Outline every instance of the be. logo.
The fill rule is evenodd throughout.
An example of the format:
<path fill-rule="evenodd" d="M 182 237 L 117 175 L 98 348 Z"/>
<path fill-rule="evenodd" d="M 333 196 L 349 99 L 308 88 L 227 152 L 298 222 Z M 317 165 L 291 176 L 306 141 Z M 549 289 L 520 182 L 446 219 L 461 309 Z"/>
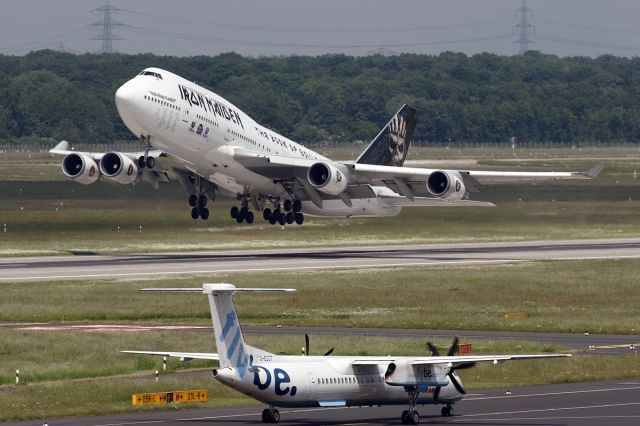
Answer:
<path fill-rule="evenodd" d="M 280 368 L 274 368 L 273 372 L 274 390 L 276 395 L 281 396 L 289 394 L 291 396 L 295 396 L 297 392 L 296 386 L 287 386 L 283 388 L 283 385 L 291 382 L 290 377 L 286 371 Z M 254 379 L 253 383 L 261 390 L 266 390 L 271 385 L 272 379 L 272 374 L 267 368 L 259 366 L 252 366 L 254 369 Z M 261 378 L 260 371 L 264 372 L 265 378 L 264 383 Z"/>

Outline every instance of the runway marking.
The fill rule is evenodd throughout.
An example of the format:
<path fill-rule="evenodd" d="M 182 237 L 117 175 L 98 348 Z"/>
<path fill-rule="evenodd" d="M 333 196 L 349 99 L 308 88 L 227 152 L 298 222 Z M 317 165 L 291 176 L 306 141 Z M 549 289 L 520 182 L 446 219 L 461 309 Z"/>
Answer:
<path fill-rule="evenodd" d="M 627 406 L 636 405 L 640 405 L 640 402 L 633 402 L 629 403 L 611 404 L 596 405 L 586 406 L 553 408 L 528 410 L 499 412 L 462 415 L 459 417 L 469 417 L 492 416 L 501 415 L 516 414 L 520 414 L 542 412 L 564 411 L 575 410 L 589 409 L 600 408 L 610 408 Z M 514 420 L 512 418 L 504 420 Z"/>
<path fill-rule="evenodd" d="M 509 398 L 509 399 L 518 398 L 541 396 L 563 395 L 570 394 L 592 393 L 599 392 L 625 391 L 627 390 L 640 389 L 640 386 L 630 386 L 628 387 L 618 388 L 596 389 L 585 390 L 571 391 L 553 392 L 545 393 L 527 394 L 519 395 L 508 395 L 494 396 L 475 398 L 466 398 L 465 401 L 474 401 L 494 399 L 498 399 Z"/>
<path fill-rule="evenodd" d="M 0 281 L 55 279 L 78 278 L 122 277 L 141 276 L 172 275 L 178 275 L 183 274 L 188 275 L 239 272 L 268 272 L 305 270 L 320 269 L 356 269 L 392 267 L 411 266 L 421 266 L 457 264 L 484 264 L 507 263 L 529 262 L 532 260 L 510 259 L 497 259 L 495 260 L 473 260 L 451 261 L 439 261 L 417 262 L 378 264 L 335 265 L 301 266 L 283 267 L 261 268 L 221 269 L 210 270 L 182 271 L 160 271 L 121 273 L 111 273 L 71 275 L 30 276 L 26 277 L 1 277 Z"/>
<path fill-rule="evenodd" d="M 472 420 L 475 422 L 502 422 L 521 421 L 544 420 L 582 420 L 605 419 L 640 419 L 640 415 L 612 415 L 608 416 L 560 416 L 538 417 L 520 417 L 500 418 L 482 419 L 476 418 Z M 463 418 L 458 420 L 453 420 L 453 422 L 464 422 Z"/>

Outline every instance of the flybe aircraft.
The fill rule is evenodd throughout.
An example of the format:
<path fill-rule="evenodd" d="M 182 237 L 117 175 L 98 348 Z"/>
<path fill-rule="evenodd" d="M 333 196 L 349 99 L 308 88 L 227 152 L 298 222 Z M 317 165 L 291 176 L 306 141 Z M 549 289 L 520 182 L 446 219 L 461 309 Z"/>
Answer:
<path fill-rule="evenodd" d="M 494 206 L 490 203 L 468 200 L 469 190 L 479 185 L 555 179 L 582 179 L 595 177 L 601 169 L 597 166 L 585 173 L 565 172 L 532 172 L 478 171 L 403 167 L 416 122 L 416 109 L 404 104 L 354 162 L 333 161 L 256 122 L 238 108 L 215 93 L 166 70 L 148 67 L 119 88 L 115 95 L 117 109 L 123 121 L 144 146 L 141 152 L 119 152 L 97 153 L 73 151 L 65 140 L 49 152 L 64 155 L 62 170 L 65 175 L 82 184 L 91 184 L 102 178 L 126 185 L 145 179 L 154 185 L 177 178 L 187 193 L 192 218 L 209 218 L 207 203 L 221 193 L 235 197 L 239 202 L 229 213 L 239 223 L 253 223 L 255 211 L 272 224 L 303 224 L 305 214 L 320 216 L 395 216 L 406 206 Z"/>
<path fill-rule="evenodd" d="M 202 292 L 208 296 L 211 311 L 214 335 L 218 353 L 208 353 L 144 351 L 122 351 L 126 353 L 177 357 L 184 361 L 194 359 L 217 360 L 220 368 L 213 370 L 213 376 L 222 383 L 268 405 L 261 415 L 264 423 L 277 423 L 280 419 L 280 414 L 276 407 L 324 407 L 394 405 L 408 404 L 408 408 L 401 415 L 402 424 L 419 424 L 419 415 L 415 407 L 419 404 L 442 404 L 441 416 L 452 416 L 454 404 L 462 399 L 465 393 L 461 379 L 454 371 L 471 367 L 480 362 L 499 364 L 505 361 L 539 358 L 569 357 L 569 354 L 517 355 L 468 355 L 456 356 L 457 338 L 447 354 L 442 357 L 433 345 L 429 344 L 432 356 L 331 356 L 332 349 L 324 356 L 308 356 L 308 339 L 306 356 L 276 355 L 251 346 L 245 343 L 232 298 L 234 292 L 277 291 L 295 291 L 291 289 L 237 288 L 231 284 L 204 284 L 202 288 L 145 289 L 149 291 L 177 291 Z"/>

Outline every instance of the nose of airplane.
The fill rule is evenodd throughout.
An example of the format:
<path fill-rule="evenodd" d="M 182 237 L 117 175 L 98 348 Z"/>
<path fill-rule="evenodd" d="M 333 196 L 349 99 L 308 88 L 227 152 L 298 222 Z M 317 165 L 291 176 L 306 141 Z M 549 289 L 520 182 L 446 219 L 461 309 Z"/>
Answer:
<path fill-rule="evenodd" d="M 134 103 L 135 95 L 135 89 L 133 81 L 128 81 L 119 88 L 116 92 L 115 96 L 116 106 L 120 116 L 124 118 L 127 114 L 132 112 L 132 108 Z"/>

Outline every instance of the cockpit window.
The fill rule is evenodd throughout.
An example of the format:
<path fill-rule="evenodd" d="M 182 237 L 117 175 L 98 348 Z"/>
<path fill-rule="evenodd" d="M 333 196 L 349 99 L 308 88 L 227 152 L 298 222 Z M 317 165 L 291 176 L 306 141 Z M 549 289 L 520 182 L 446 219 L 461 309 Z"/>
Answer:
<path fill-rule="evenodd" d="M 138 75 L 145 75 L 154 76 L 157 78 L 162 79 L 162 78 L 161 74 L 150 71 L 143 71 Z"/>

